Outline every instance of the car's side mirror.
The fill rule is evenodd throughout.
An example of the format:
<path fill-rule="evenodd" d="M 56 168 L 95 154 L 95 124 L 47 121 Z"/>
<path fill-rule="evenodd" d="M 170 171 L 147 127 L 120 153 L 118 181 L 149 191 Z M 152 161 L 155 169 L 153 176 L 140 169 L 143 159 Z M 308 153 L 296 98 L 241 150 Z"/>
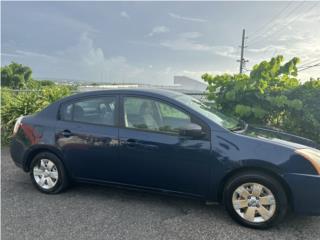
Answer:
<path fill-rule="evenodd" d="M 199 138 L 204 136 L 205 134 L 200 125 L 193 123 L 191 123 L 179 129 L 179 135 L 182 136 L 186 136 L 194 138 Z"/>

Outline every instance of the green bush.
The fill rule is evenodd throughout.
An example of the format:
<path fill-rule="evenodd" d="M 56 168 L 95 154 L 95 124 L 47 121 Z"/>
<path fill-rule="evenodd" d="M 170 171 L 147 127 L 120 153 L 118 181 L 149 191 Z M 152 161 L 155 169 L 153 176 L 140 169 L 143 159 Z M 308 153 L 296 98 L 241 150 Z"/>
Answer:
<path fill-rule="evenodd" d="M 6 88 L 1 90 L 1 98 L 2 102 L 1 111 L 1 119 L 2 123 L 1 130 L 1 139 L 3 144 L 9 143 L 15 122 L 17 118 L 23 115 L 30 115 L 40 111 L 51 103 L 63 97 L 67 96 L 71 94 L 71 88 L 64 86 L 55 85 L 48 87 L 44 87 L 41 89 L 34 91 L 28 91 L 14 92 Z"/>
<path fill-rule="evenodd" d="M 48 87 L 48 86 L 52 87 L 56 85 L 53 81 L 47 80 L 36 80 L 30 79 L 32 80 L 29 80 L 25 86 L 26 89 L 41 89 L 43 87 Z"/>
<path fill-rule="evenodd" d="M 298 135 L 304 136 L 308 138 L 312 139 L 320 143 L 320 79 L 316 80 L 312 80 L 308 81 L 298 87 L 287 93 L 288 99 L 299 99 L 302 103 L 302 107 L 293 109 L 287 113 L 284 117 L 283 125 L 283 129 L 287 130 Z"/>
<path fill-rule="evenodd" d="M 234 115 L 250 123 L 263 125 L 267 125 L 285 130 L 292 133 L 308 138 L 320 143 L 320 80 L 311 80 L 301 84 L 297 77 L 297 65 L 300 59 L 294 58 L 286 63 L 283 63 L 283 57 L 279 56 L 268 61 L 264 61 L 254 66 L 249 75 L 245 74 L 236 74 L 232 75 L 228 74 L 211 76 L 210 74 L 205 74 L 201 77 L 208 83 L 208 99 L 215 101 L 215 107 L 227 114 Z"/>

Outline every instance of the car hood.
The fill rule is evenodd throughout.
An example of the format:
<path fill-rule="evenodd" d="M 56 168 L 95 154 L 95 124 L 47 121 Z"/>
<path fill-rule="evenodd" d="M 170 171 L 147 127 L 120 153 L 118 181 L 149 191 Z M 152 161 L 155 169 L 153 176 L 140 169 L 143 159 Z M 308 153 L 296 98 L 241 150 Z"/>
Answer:
<path fill-rule="evenodd" d="M 240 134 L 243 134 L 248 136 L 255 137 L 260 139 L 264 139 L 277 144 L 287 146 L 291 148 L 302 148 L 309 147 L 313 148 L 320 149 L 320 146 L 312 140 L 295 135 L 282 131 L 278 129 L 270 128 L 263 126 L 252 125 L 248 125 L 246 129 L 245 130 L 240 132 Z"/>

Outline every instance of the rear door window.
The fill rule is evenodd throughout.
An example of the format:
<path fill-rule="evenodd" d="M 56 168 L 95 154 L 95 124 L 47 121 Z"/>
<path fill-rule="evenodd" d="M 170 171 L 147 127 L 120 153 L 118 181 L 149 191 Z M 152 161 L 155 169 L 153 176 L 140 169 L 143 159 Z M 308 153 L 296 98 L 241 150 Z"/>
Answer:
<path fill-rule="evenodd" d="M 60 112 L 60 120 L 79 122 L 93 124 L 98 124 L 102 125 L 115 126 L 115 118 L 116 98 L 112 96 L 108 97 L 104 97 L 90 98 L 77 101 L 67 104 L 63 105 Z"/>

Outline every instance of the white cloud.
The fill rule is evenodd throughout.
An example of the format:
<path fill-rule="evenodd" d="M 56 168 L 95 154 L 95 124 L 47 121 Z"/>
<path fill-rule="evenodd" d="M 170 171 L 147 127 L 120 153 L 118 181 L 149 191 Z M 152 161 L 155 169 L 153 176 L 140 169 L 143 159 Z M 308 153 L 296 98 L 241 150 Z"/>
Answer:
<path fill-rule="evenodd" d="M 150 33 L 149 32 L 148 36 L 153 36 L 157 34 L 169 32 L 170 31 L 168 27 L 164 26 L 157 26 L 155 27 L 154 27 Z"/>
<path fill-rule="evenodd" d="M 237 49 L 235 47 L 231 46 L 221 45 L 217 45 L 219 46 L 212 46 L 211 49 L 213 52 L 214 53 L 217 55 L 223 56 L 228 58 L 237 59 L 239 56 L 235 53 L 237 53 Z"/>
<path fill-rule="evenodd" d="M 160 43 L 162 47 L 163 46 L 173 50 L 178 50 L 195 51 L 208 51 L 210 50 L 210 46 L 209 46 L 199 43 L 194 42 L 184 38 L 177 38 L 179 39 L 171 40 L 167 40 Z"/>
<path fill-rule="evenodd" d="M 301 35 L 285 34 L 287 35 L 282 35 L 277 38 L 277 40 L 282 42 L 293 41 L 303 41 L 307 39 L 307 36 L 305 35 Z"/>
<path fill-rule="evenodd" d="M 313 11 L 307 12 L 297 19 L 298 22 L 301 22 L 313 24 L 313 23 L 318 22 L 320 21 L 320 17 L 319 12 L 316 12 L 319 10 L 314 9 Z"/>
<path fill-rule="evenodd" d="M 201 80 L 201 76 L 205 73 L 207 73 L 213 75 L 221 75 L 227 73 L 232 74 L 235 72 L 229 69 L 222 70 L 218 71 L 215 71 L 207 69 L 202 69 L 204 70 L 184 70 L 178 73 L 180 74 L 177 75 L 181 75 L 190 77 L 196 79 Z"/>
<path fill-rule="evenodd" d="M 121 11 L 120 14 L 121 17 L 129 19 L 130 17 L 126 11 Z"/>
<path fill-rule="evenodd" d="M 275 45 L 269 45 L 264 47 L 258 48 L 250 48 L 247 50 L 248 52 L 257 53 L 263 53 L 271 51 L 273 52 L 276 51 L 280 52 L 281 51 L 285 51 L 286 49 L 286 47 L 285 46 Z"/>
<path fill-rule="evenodd" d="M 128 63 L 125 57 L 121 56 L 110 57 L 106 57 L 104 51 L 100 48 L 94 46 L 93 40 L 89 37 L 87 33 L 83 33 L 78 44 L 67 49 L 60 53 L 60 57 L 65 60 L 69 62 L 69 67 L 89 81 L 98 81 L 107 80 L 113 82 L 131 82 L 137 79 L 138 81 L 138 75 L 142 73 L 144 70 L 138 67 L 132 66 Z M 67 71 L 72 75 L 74 74 L 73 71 Z"/>
<path fill-rule="evenodd" d="M 191 39 L 198 38 L 202 36 L 202 34 L 198 32 L 183 32 L 185 33 L 181 33 L 180 36 L 182 38 L 187 38 Z"/>
<path fill-rule="evenodd" d="M 43 58 L 54 59 L 54 57 L 46 54 L 30 51 L 17 50 L 15 51 L 18 55 L 26 57 L 34 57 Z"/>
<path fill-rule="evenodd" d="M 0 53 L 1 56 L 6 57 L 18 57 L 19 59 L 20 55 L 19 54 L 11 53 Z"/>
<path fill-rule="evenodd" d="M 204 51 L 212 53 L 221 56 L 231 58 L 236 58 L 239 57 L 235 55 L 236 51 L 236 50 L 233 46 L 219 45 L 210 45 L 201 43 L 195 40 L 201 36 L 201 34 L 197 32 L 187 32 L 179 35 L 177 39 L 171 40 L 161 41 L 160 45 L 167 48 L 178 51 Z"/>
<path fill-rule="evenodd" d="M 207 22 L 207 20 L 205 19 L 199 18 L 187 17 L 183 16 L 173 13 L 168 13 L 169 16 L 175 19 L 183 20 L 184 21 L 199 22 Z"/>
<path fill-rule="evenodd" d="M 10 58 L 19 59 L 19 61 L 23 61 L 27 59 L 37 59 L 41 61 L 48 61 L 53 62 L 58 60 L 56 57 L 49 55 L 32 51 L 18 50 L 13 51 L 15 52 L 5 53 L 1 53 L 1 57 L 2 56 L 6 58 Z"/>

